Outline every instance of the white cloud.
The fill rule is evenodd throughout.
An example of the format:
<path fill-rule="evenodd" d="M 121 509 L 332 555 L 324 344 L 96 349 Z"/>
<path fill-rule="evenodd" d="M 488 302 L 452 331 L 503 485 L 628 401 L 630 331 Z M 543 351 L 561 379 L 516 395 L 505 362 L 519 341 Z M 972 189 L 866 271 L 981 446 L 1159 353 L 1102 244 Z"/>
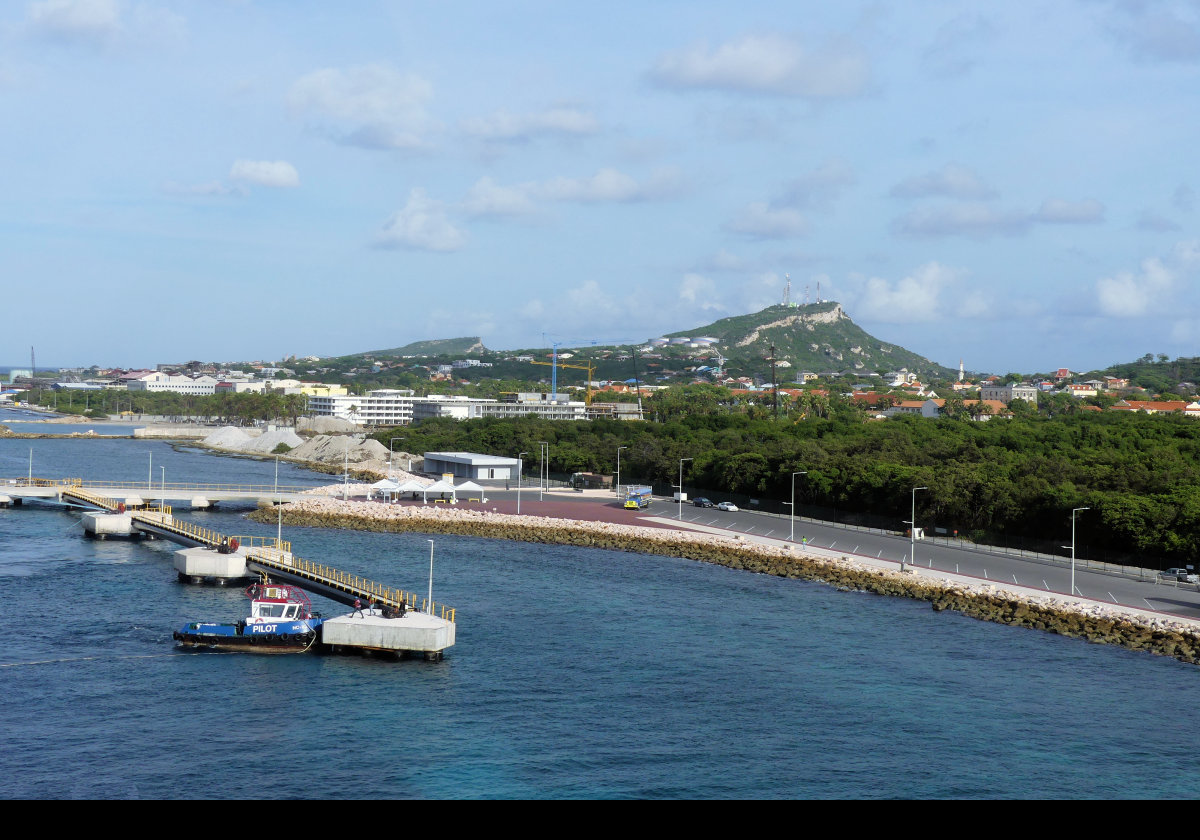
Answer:
<path fill-rule="evenodd" d="M 585 136 L 599 132 L 599 122 L 593 114 L 578 109 L 566 107 L 557 107 L 531 114 L 514 114 L 507 111 L 498 111 L 487 117 L 465 120 L 462 124 L 463 132 L 480 139 L 496 141 L 523 141 L 539 135 Z"/>
<path fill-rule="evenodd" d="M 1160 258 L 1149 258 L 1143 261 L 1138 272 L 1121 272 L 1109 277 L 1102 278 L 1096 282 L 1097 305 L 1103 314 L 1118 317 L 1137 317 L 1152 311 L 1159 311 L 1173 290 L 1177 276 Z"/>
<path fill-rule="evenodd" d="M 121 7 L 117 0 L 40 0 L 29 5 L 27 12 L 27 20 L 35 32 L 48 37 L 57 39 L 98 43 L 106 41 L 119 33 L 121 26 Z"/>
<path fill-rule="evenodd" d="M 546 182 L 538 188 L 539 194 L 546 198 L 561 201 L 592 202 L 615 201 L 632 201 L 641 197 L 641 189 L 636 180 L 630 176 L 611 168 L 606 168 L 598 171 L 595 175 L 585 178 L 571 178 L 559 177 Z"/>
<path fill-rule="evenodd" d="M 996 196 L 995 190 L 985 184 L 976 173 L 966 167 L 953 163 L 945 165 L 941 170 L 906 179 L 893 187 L 890 192 L 893 197 L 906 198 L 917 198 L 937 196 L 971 200 L 986 200 Z"/>
<path fill-rule="evenodd" d="M 656 170 L 641 184 L 631 176 L 612 168 L 602 168 L 593 176 L 581 178 L 558 177 L 530 187 L 532 193 L 549 200 L 587 203 L 600 202 L 633 202 L 669 198 L 680 194 L 684 188 L 683 176 L 676 170 L 668 168 Z"/>
<path fill-rule="evenodd" d="M 679 88 L 701 88 L 768 93 L 777 95 L 816 98 L 850 97 L 859 94 L 868 86 L 870 72 L 865 55 L 854 45 L 844 41 L 835 41 L 815 50 L 807 49 L 795 40 L 772 34 L 744 36 L 712 48 L 705 43 L 662 54 L 652 72 L 652 78 L 665 86 Z"/>
<path fill-rule="evenodd" d="M 1200 240 L 1185 240 L 1176 244 L 1169 256 L 1145 258 L 1137 271 L 1125 271 L 1098 280 L 1096 284 L 1096 305 L 1103 314 L 1119 317 L 1136 317 L 1149 314 L 1168 315 L 1181 315 L 1175 293 L 1180 289 L 1194 287 L 1196 274 L 1200 269 Z"/>
<path fill-rule="evenodd" d="M 1095 200 L 1071 201 L 1059 199 L 1049 199 L 1044 202 L 1039 210 L 1034 216 L 1035 220 L 1043 223 L 1064 224 L 1079 224 L 1098 223 L 1104 221 L 1105 207 L 1101 202 Z"/>
<path fill-rule="evenodd" d="M 1151 62 L 1190 62 L 1200 59 L 1200 12 L 1194 4 L 1190 6 L 1178 3 L 1113 2 L 1108 30 L 1118 41 L 1126 45 L 1135 59 Z"/>
<path fill-rule="evenodd" d="M 1178 231 L 1181 229 L 1179 225 L 1170 219 L 1150 209 L 1143 209 L 1139 215 L 1135 226 L 1140 230 L 1154 232 L 1165 232 Z"/>
<path fill-rule="evenodd" d="M 329 68 L 311 72 L 294 83 L 288 95 L 289 107 L 340 142 L 371 149 L 412 149 L 426 145 L 426 134 L 438 127 L 425 110 L 432 97 L 432 86 L 418 75 L 402 73 L 386 65 L 374 64 L 343 69 Z"/>
<path fill-rule="evenodd" d="M 162 188 L 163 192 L 169 195 L 188 196 L 242 196 L 247 194 L 247 190 L 243 187 L 236 185 L 230 185 L 217 181 L 199 184 L 187 185 L 168 181 Z"/>
<path fill-rule="evenodd" d="M 807 233 L 807 222 L 803 215 L 795 209 L 773 207 L 764 202 L 756 202 L 748 205 L 733 219 L 724 226 L 726 230 L 757 239 L 777 239 L 799 237 Z"/>
<path fill-rule="evenodd" d="M 998 235 L 1013 236 L 1025 233 L 1029 226 L 1029 217 L 1025 214 L 998 210 L 985 204 L 966 203 L 944 207 L 915 209 L 894 220 L 892 228 L 896 233 L 907 236 L 920 237 L 964 236 L 979 239 L 983 239 Z"/>
<path fill-rule="evenodd" d="M 488 216 L 509 217 L 527 215 L 534 212 L 535 208 L 531 199 L 529 185 L 520 185 L 508 187 L 497 184 L 491 177 L 483 176 L 473 185 L 462 204 L 463 211 L 473 216 Z"/>
<path fill-rule="evenodd" d="M 703 311 L 725 311 L 725 306 L 719 302 L 717 286 L 714 281 L 696 273 L 687 273 L 681 280 L 679 286 L 679 301 L 696 306 Z"/>
<path fill-rule="evenodd" d="M 777 203 L 798 207 L 828 208 L 845 189 L 854 184 L 856 179 L 852 168 L 846 160 L 834 158 L 825 162 L 812 171 L 790 182 L 779 197 Z"/>
<path fill-rule="evenodd" d="M 293 165 L 285 161 L 254 161 L 239 159 L 232 166 L 229 177 L 236 181 L 243 181 L 267 187 L 290 188 L 299 186 L 299 174 Z"/>
<path fill-rule="evenodd" d="M 410 193 L 406 206 L 388 219 L 376 237 L 374 243 L 379 248 L 403 248 L 444 252 L 458 251 L 466 245 L 466 235 L 453 225 L 447 216 L 442 203 L 429 199 L 423 189 L 413 188 Z"/>
<path fill-rule="evenodd" d="M 864 319 L 892 323 L 918 323 L 938 320 L 942 314 L 942 293 L 963 278 L 963 272 L 933 261 L 920 266 L 907 276 L 893 283 L 885 278 L 873 277 L 866 280 L 856 305 L 856 312 L 861 312 Z M 974 297 L 971 304 L 974 309 L 979 303 Z"/>
<path fill-rule="evenodd" d="M 995 40 L 996 29 L 987 19 L 977 16 L 973 17 L 961 16 L 950 21 L 939 28 L 932 43 L 921 55 L 922 68 L 932 75 L 944 78 L 962 76 L 970 72 L 977 63 L 979 48 Z"/>

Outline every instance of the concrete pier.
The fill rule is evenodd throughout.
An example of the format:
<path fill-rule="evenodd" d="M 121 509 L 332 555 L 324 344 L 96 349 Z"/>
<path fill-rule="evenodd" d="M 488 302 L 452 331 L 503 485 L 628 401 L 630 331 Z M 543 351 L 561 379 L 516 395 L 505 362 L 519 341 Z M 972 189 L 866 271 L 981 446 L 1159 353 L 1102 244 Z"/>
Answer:
<path fill-rule="evenodd" d="M 219 584 L 231 579 L 239 579 L 254 576 L 247 573 L 245 557 L 239 553 L 222 554 L 215 550 L 207 548 L 186 548 L 175 551 L 174 567 L 181 577 L 194 582 L 200 582 L 207 579 L 215 579 Z"/>
<path fill-rule="evenodd" d="M 84 530 L 99 539 L 104 539 L 110 536 L 128 537 L 137 534 L 131 515 L 95 512 L 88 512 L 82 518 L 82 523 Z"/>
<path fill-rule="evenodd" d="M 420 612 L 408 611 L 403 618 L 383 618 L 379 611 L 363 610 L 363 618 L 355 613 L 326 620 L 321 627 L 321 642 L 334 647 L 356 648 L 390 652 L 399 654 L 420 653 L 428 660 L 442 659 L 443 651 L 455 643 L 455 626 L 453 622 Z"/>

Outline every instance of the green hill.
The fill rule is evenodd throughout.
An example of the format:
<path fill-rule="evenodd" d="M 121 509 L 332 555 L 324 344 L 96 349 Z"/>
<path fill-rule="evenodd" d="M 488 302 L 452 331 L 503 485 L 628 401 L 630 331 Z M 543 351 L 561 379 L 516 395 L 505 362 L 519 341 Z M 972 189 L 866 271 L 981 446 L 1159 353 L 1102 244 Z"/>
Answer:
<path fill-rule="evenodd" d="M 430 340 L 413 342 L 402 347 L 385 350 L 370 351 L 371 355 L 428 357 L 460 355 L 487 352 L 487 348 L 483 344 L 480 336 Z"/>
<path fill-rule="evenodd" d="M 729 360 L 730 367 L 737 367 L 739 362 L 751 362 L 770 357 L 770 347 L 775 346 L 777 360 L 788 362 L 794 371 L 816 372 L 857 370 L 865 372 L 905 368 L 923 376 L 950 377 L 954 371 L 896 345 L 879 340 L 858 327 L 845 313 L 839 303 L 830 301 L 814 304 L 789 306 L 775 305 L 755 313 L 725 318 L 690 330 L 667 334 L 665 338 L 686 337 L 694 338 L 705 337 L 718 339 L 717 349 Z"/>

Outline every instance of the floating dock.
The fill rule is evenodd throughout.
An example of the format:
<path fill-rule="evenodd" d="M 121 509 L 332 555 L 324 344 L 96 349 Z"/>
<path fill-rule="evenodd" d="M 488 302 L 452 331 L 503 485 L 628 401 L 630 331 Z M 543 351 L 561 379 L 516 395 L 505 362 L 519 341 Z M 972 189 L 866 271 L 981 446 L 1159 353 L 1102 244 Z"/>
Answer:
<path fill-rule="evenodd" d="M 324 621 L 320 644 L 330 651 L 366 650 L 402 655 L 420 655 L 429 660 L 441 660 L 444 650 L 455 643 L 456 610 L 407 592 L 294 556 L 289 542 L 267 537 L 228 536 L 177 518 L 165 504 L 146 505 L 141 498 L 123 493 L 117 498 L 100 494 L 77 479 L 55 480 L 8 480 L 6 489 L 21 488 L 10 497 L 15 504 L 27 497 L 45 498 L 85 509 L 83 524 L 85 531 L 100 539 L 110 536 L 139 536 L 168 539 L 185 547 L 175 552 L 174 566 L 181 580 L 196 583 L 211 581 L 221 585 L 261 575 L 282 583 L 288 583 L 346 605 L 362 604 L 375 607 Z M 193 495 L 189 500 L 193 507 L 205 507 L 220 498 L 209 485 L 204 496 Z"/>

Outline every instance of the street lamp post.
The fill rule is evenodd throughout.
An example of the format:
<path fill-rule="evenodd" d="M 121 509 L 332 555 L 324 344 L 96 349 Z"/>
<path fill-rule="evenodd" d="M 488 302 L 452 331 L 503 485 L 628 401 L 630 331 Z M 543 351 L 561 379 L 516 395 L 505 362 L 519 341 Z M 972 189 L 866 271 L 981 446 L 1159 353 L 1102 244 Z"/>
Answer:
<path fill-rule="evenodd" d="M 523 469 L 523 457 L 529 453 L 521 451 L 518 455 L 518 479 L 517 502 L 517 515 L 520 515 L 521 489 Z"/>
<path fill-rule="evenodd" d="M 622 449 L 628 448 L 628 446 L 618 446 L 616 452 L 617 460 L 616 477 L 615 492 L 619 498 L 620 492 L 620 453 Z"/>
<path fill-rule="evenodd" d="M 683 475 L 683 465 L 685 461 L 691 461 L 695 459 L 691 458 L 680 458 L 680 465 L 679 489 L 678 502 L 678 519 L 682 520 L 683 485 L 682 483 Z"/>
<path fill-rule="evenodd" d="M 539 441 L 539 445 L 541 461 L 539 473 L 539 501 L 543 501 L 543 496 L 545 485 L 545 476 L 548 476 L 547 462 L 548 449 L 549 443 L 544 441 Z"/>
<path fill-rule="evenodd" d="M 791 500 L 791 521 L 789 541 L 794 543 L 795 502 L 795 480 L 797 475 L 806 475 L 808 471 L 797 471 L 792 473 Z"/>
<path fill-rule="evenodd" d="M 160 500 L 160 509 L 165 508 L 165 466 L 160 465 L 161 475 L 161 491 L 162 497 Z"/>
<path fill-rule="evenodd" d="M 432 539 L 428 540 L 430 546 L 430 566 L 428 590 L 428 614 L 433 615 L 433 602 L 432 597 L 433 575 L 434 551 L 434 541 Z"/>
<path fill-rule="evenodd" d="M 277 514 L 277 546 L 281 551 L 282 507 L 281 499 L 279 496 L 279 487 L 278 483 L 279 471 L 279 455 L 275 456 L 275 490 Z"/>
<path fill-rule="evenodd" d="M 152 491 L 152 450 L 149 454 L 148 481 L 148 491 Z"/>
<path fill-rule="evenodd" d="M 917 491 L 921 491 L 928 490 L 928 487 L 914 487 L 912 491 L 912 502 L 910 526 L 910 559 L 915 565 L 915 533 L 916 529 L 915 522 L 915 495 Z M 902 558 L 900 566 L 900 572 L 905 571 L 905 560 Z"/>
<path fill-rule="evenodd" d="M 1075 594 L 1075 569 L 1076 547 L 1076 513 L 1082 511 L 1089 510 L 1091 507 L 1083 507 L 1072 509 L 1072 532 L 1071 555 L 1071 569 L 1070 594 L 1073 598 Z"/>

